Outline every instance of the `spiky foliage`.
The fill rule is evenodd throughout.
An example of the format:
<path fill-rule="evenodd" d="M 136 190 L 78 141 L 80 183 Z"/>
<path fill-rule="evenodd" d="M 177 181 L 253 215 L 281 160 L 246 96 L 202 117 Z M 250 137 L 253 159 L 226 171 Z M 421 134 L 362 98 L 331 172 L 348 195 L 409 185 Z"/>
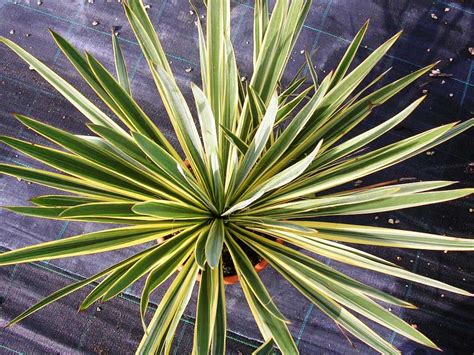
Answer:
<path fill-rule="evenodd" d="M 387 247 L 438 250 L 474 250 L 474 241 L 415 232 L 318 221 L 318 217 L 382 212 L 452 200 L 470 194 L 472 189 L 437 190 L 453 183 L 449 181 L 431 181 L 380 185 L 335 193 L 325 191 L 387 168 L 449 139 L 473 126 L 473 120 L 441 126 L 373 151 L 359 151 L 405 119 L 424 99 L 420 98 L 393 117 L 365 132 L 341 143 L 347 133 L 369 115 L 374 107 L 382 104 L 432 68 L 426 67 L 368 94 L 359 85 L 398 39 L 399 33 L 380 46 L 355 68 L 348 71 L 367 29 L 367 23 L 354 38 L 338 67 L 319 83 L 307 55 L 312 84 L 304 88 L 305 79 L 299 73 L 285 89 L 279 83 L 312 1 L 298 0 L 277 0 L 270 17 L 266 0 L 255 1 L 253 74 L 248 83 L 241 82 L 230 37 L 230 10 L 228 1 L 212 0 L 207 1 L 207 28 L 204 32 L 198 19 L 202 88 L 192 85 L 200 130 L 196 125 L 141 1 L 124 1 L 124 9 L 142 51 L 189 166 L 132 97 L 124 61 L 117 39 L 112 35 L 117 80 L 90 54 L 83 55 L 57 33 L 51 32 L 58 46 L 96 93 L 111 109 L 120 123 L 113 120 L 53 71 L 8 39 L 1 39 L 90 120 L 91 137 L 77 136 L 19 114 L 17 120 L 63 149 L 54 149 L 8 137 L 0 139 L 11 147 L 54 168 L 60 172 L 0 164 L 0 172 L 71 193 L 75 195 L 47 195 L 34 198 L 32 207 L 6 207 L 12 211 L 31 216 L 64 220 L 122 224 L 126 226 L 53 241 L 0 254 L 0 265 L 5 265 L 106 252 L 165 238 L 165 242 L 151 247 L 78 283 L 60 289 L 13 320 L 11 324 L 94 281 L 101 281 L 79 307 L 84 310 L 98 300 L 108 301 L 141 277 L 146 277 L 139 310 L 146 330 L 137 352 L 143 354 L 169 351 L 179 321 L 195 287 L 199 287 L 194 344 L 196 354 L 225 354 L 226 310 L 222 258 L 224 248 L 230 253 L 251 311 L 265 341 L 258 352 L 266 353 L 275 345 L 285 354 L 298 353 L 284 315 L 280 312 L 253 267 L 243 246 L 249 247 L 341 327 L 382 353 L 394 353 L 398 350 L 370 329 L 354 312 L 421 344 L 436 347 L 428 338 L 376 302 L 382 302 L 408 308 L 415 306 L 357 281 L 290 247 L 276 243 L 276 239 L 332 260 L 465 295 L 469 292 L 407 271 L 387 261 L 345 244 L 350 243 Z M 149 324 L 144 321 L 150 294 L 172 275 L 176 275 Z"/>

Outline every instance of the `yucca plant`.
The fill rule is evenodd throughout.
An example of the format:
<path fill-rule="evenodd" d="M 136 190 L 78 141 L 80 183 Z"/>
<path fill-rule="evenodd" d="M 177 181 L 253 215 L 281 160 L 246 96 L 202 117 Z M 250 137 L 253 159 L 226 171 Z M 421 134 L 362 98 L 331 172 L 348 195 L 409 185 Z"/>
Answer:
<path fill-rule="evenodd" d="M 267 0 L 255 1 L 253 74 L 247 82 L 240 77 L 230 37 L 230 10 L 229 1 L 207 0 L 207 29 L 197 19 L 202 86 L 191 85 L 200 126 L 195 123 L 143 4 L 137 0 L 124 1 L 123 8 L 139 43 L 184 155 L 179 152 L 133 99 L 124 59 L 116 37 L 112 36 L 117 78 L 89 53 L 82 54 L 56 32 L 50 32 L 62 52 L 115 115 L 116 122 L 54 72 L 6 37 L 0 40 L 24 60 L 89 119 L 90 136 L 78 136 L 25 116 L 15 115 L 20 122 L 60 147 L 56 149 L 4 136 L 0 141 L 60 172 L 0 164 L 0 172 L 73 194 L 45 195 L 32 199 L 33 206 L 5 208 L 21 214 L 44 218 L 118 224 L 124 226 L 48 242 L 0 254 L 0 266 L 106 252 L 148 243 L 144 250 L 84 280 L 62 288 L 9 322 L 14 324 L 47 305 L 97 280 L 97 285 L 80 306 L 81 311 L 99 300 L 110 300 L 143 276 L 147 278 L 141 296 L 140 313 L 145 332 L 136 353 L 169 353 L 177 326 L 195 286 L 199 288 L 193 351 L 198 354 L 225 354 L 226 337 L 225 275 L 235 272 L 265 343 L 255 353 L 269 353 L 275 345 L 284 354 L 299 353 L 284 318 L 254 268 L 256 261 L 266 260 L 278 273 L 340 326 L 381 353 L 398 353 L 397 349 L 368 327 L 355 313 L 428 347 L 437 348 L 432 341 L 378 303 L 414 308 L 412 304 L 364 284 L 297 250 L 302 249 L 343 263 L 469 296 L 467 291 L 409 272 L 390 262 L 345 244 L 349 243 L 395 248 L 473 251 L 474 241 L 410 231 L 319 221 L 319 217 L 363 214 L 389 211 L 447 201 L 467 196 L 473 189 L 438 190 L 453 184 L 450 180 L 383 184 L 334 192 L 335 188 L 400 162 L 442 143 L 473 126 L 474 120 L 447 124 L 372 151 L 362 149 L 404 120 L 423 101 L 423 97 L 379 125 L 348 140 L 345 135 L 382 104 L 434 67 L 430 65 L 367 94 L 366 90 L 382 78 L 383 74 L 363 88 L 358 87 L 397 40 L 399 33 L 377 48 L 360 64 L 349 70 L 369 24 L 360 29 L 337 67 L 319 83 L 310 56 L 306 55 L 310 85 L 300 70 L 288 86 L 282 87 L 280 81 L 312 2 L 304 0 L 277 0 L 270 17 Z M 151 293 L 169 278 L 173 279 L 148 325 L 144 319 Z"/>

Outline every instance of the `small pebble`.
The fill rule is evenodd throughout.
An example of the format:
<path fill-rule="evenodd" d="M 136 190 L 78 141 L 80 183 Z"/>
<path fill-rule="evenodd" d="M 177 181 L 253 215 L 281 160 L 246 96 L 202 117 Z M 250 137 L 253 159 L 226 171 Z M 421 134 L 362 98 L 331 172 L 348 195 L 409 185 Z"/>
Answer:
<path fill-rule="evenodd" d="M 360 186 L 363 182 L 362 180 L 357 180 L 354 182 L 354 186 L 356 187 Z"/>
<path fill-rule="evenodd" d="M 431 18 L 435 20 L 439 19 L 438 18 L 436 14 L 432 13 L 431 14 Z"/>
<path fill-rule="evenodd" d="M 93 4 L 94 2 L 94 0 L 88 0 L 88 3 Z"/>
<path fill-rule="evenodd" d="M 468 50 L 469 53 L 474 56 L 474 47 L 469 47 Z"/>
<path fill-rule="evenodd" d="M 430 76 L 436 76 L 441 74 L 441 73 L 440 69 L 434 69 L 432 70 L 431 71 Z"/>
<path fill-rule="evenodd" d="M 441 298 L 444 298 L 446 296 L 443 294 L 441 294 Z"/>
<path fill-rule="evenodd" d="M 388 311 L 391 312 L 392 310 L 391 306 L 390 308 L 389 306 Z"/>
<path fill-rule="evenodd" d="M 13 29 L 12 29 L 8 32 L 12 35 L 15 34 L 15 30 Z"/>
<path fill-rule="evenodd" d="M 428 92 L 428 90 L 427 89 L 423 89 L 422 92 L 423 94 L 427 94 Z"/>
<path fill-rule="evenodd" d="M 152 6 L 149 4 L 145 4 L 147 5 L 144 5 L 145 10 L 149 10 Z"/>
<path fill-rule="evenodd" d="M 444 10 L 444 12 L 449 12 L 450 10 L 450 8 L 446 7 Z"/>
<path fill-rule="evenodd" d="M 44 3 L 40 0 L 38 0 L 37 3 L 38 6 L 40 6 Z"/>
<path fill-rule="evenodd" d="M 448 250 L 444 250 L 443 253 L 447 254 L 448 252 Z"/>
<path fill-rule="evenodd" d="M 388 220 L 389 225 L 390 224 L 394 224 L 395 223 L 394 219 L 390 218 Z"/>
<path fill-rule="evenodd" d="M 441 84 L 445 84 L 446 82 L 447 81 L 443 80 L 442 79 Z"/>
<path fill-rule="evenodd" d="M 399 256 L 396 257 L 397 261 L 401 261 L 402 258 Z"/>
<path fill-rule="evenodd" d="M 304 52 L 306 51 L 302 50 L 301 49 L 300 54 L 304 54 Z"/>
<path fill-rule="evenodd" d="M 193 10 L 189 10 L 189 13 L 190 15 L 194 15 L 194 11 Z"/>
<path fill-rule="evenodd" d="M 186 68 L 185 71 L 186 73 L 190 73 L 193 69 L 190 67 L 188 68 Z"/>
<path fill-rule="evenodd" d="M 30 33 L 25 33 L 27 34 L 24 36 L 29 37 L 32 35 Z"/>
<path fill-rule="evenodd" d="M 428 47 L 427 52 L 430 52 L 432 50 L 429 48 Z"/>
<path fill-rule="evenodd" d="M 34 71 L 35 70 L 33 66 L 31 65 L 29 65 L 29 70 Z"/>
<path fill-rule="evenodd" d="M 244 82 L 248 79 L 244 76 L 242 76 L 241 79 L 242 82 Z"/>
<path fill-rule="evenodd" d="M 99 306 L 97 306 L 96 311 L 99 312 L 103 309 Z"/>
<path fill-rule="evenodd" d="M 431 156 L 435 154 L 435 152 L 433 151 L 428 151 L 427 150 L 426 155 Z"/>
<path fill-rule="evenodd" d="M 449 97 L 453 97 L 454 95 L 455 94 L 451 93 L 450 92 Z"/>
<path fill-rule="evenodd" d="M 398 224 L 400 223 L 400 220 L 399 219 L 395 219 L 395 222 L 393 223 Z"/>
<path fill-rule="evenodd" d="M 92 21 L 92 26 L 96 26 L 100 24 L 99 23 L 97 20 L 93 20 L 95 21 Z"/>
<path fill-rule="evenodd" d="M 474 208 L 469 208 L 469 212 L 472 213 L 474 212 Z"/>
<path fill-rule="evenodd" d="M 417 324 L 411 324 L 411 327 L 415 329 L 417 329 Z"/>
<path fill-rule="evenodd" d="M 379 216 L 375 216 L 374 219 L 377 220 L 379 219 Z"/>
<path fill-rule="evenodd" d="M 452 62 L 453 60 L 453 58 L 449 58 L 449 61 Z"/>
<path fill-rule="evenodd" d="M 410 263 L 413 263 L 415 261 L 412 259 L 410 259 Z"/>

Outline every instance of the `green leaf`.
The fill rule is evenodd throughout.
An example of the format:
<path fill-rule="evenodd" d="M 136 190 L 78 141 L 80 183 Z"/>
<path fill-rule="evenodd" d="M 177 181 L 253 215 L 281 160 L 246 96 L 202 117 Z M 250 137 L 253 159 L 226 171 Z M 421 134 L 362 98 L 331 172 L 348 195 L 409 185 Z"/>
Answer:
<path fill-rule="evenodd" d="M 177 85 L 169 74 L 160 67 L 156 67 L 152 72 L 159 91 L 164 104 L 179 141 L 191 165 L 193 171 L 208 190 L 211 190 L 210 183 L 207 178 L 207 171 L 204 162 L 204 150 L 200 139 L 199 134 L 187 104 Z"/>
<path fill-rule="evenodd" d="M 307 67 L 310 73 L 311 78 L 313 82 L 314 87 L 317 88 L 318 86 L 318 81 L 319 83 L 318 77 L 316 72 L 315 67 L 313 63 L 311 58 L 311 54 L 307 51 L 304 52 Z M 331 77 L 333 81 L 333 76 L 331 76 Z"/>
<path fill-rule="evenodd" d="M 66 207 L 42 207 L 20 206 L 1 206 L 3 208 L 16 213 L 33 217 L 41 218 L 56 219 L 62 219 L 60 216 L 62 212 L 66 210 Z"/>
<path fill-rule="evenodd" d="M 253 293 L 255 297 L 266 310 L 274 317 L 281 321 L 289 323 L 289 322 L 286 318 L 278 309 L 257 273 L 254 267 L 242 249 L 228 233 L 226 236 L 226 244 L 231 255 L 236 269 L 240 279 L 244 279 Z"/>
<path fill-rule="evenodd" d="M 143 257 L 147 255 L 158 247 L 155 245 L 137 254 L 133 257 L 126 260 L 129 262 L 117 264 L 115 268 L 88 294 L 79 307 L 79 311 L 84 311 L 103 296 L 114 282 L 118 279 L 131 267 Z"/>
<path fill-rule="evenodd" d="M 206 243 L 208 238 L 209 232 L 209 227 L 205 228 L 203 228 L 203 229 L 198 237 L 195 247 L 194 255 L 197 263 L 201 269 L 204 269 L 207 261 L 206 260 Z"/>
<path fill-rule="evenodd" d="M 351 215 L 375 213 L 384 212 L 403 209 L 443 202 L 449 201 L 467 196 L 474 193 L 474 189 L 465 188 L 467 189 L 463 189 L 429 192 L 419 193 L 408 195 L 407 194 L 384 197 L 370 201 L 338 206 L 322 208 L 311 214 L 314 216 L 342 215 Z"/>
<path fill-rule="evenodd" d="M 129 81 L 128 73 L 124 57 L 117 37 L 112 28 L 112 39 L 115 67 L 118 81 L 121 87 L 131 96 L 130 82 Z"/>
<path fill-rule="evenodd" d="M 86 255 L 130 247 L 131 246 L 145 243 L 170 234 L 179 230 L 182 225 L 178 223 L 156 223 L 143 226 L 139 226 L 119 228 L 85 234 L 81 235 L 43 243 L 7 252 L 0 254 L 0 265 L 9 265 L 37 261 L 69 257 L 73 256 Z"/>
<path fill-rule="evenodd" d="M 142 51 L 150 66 L 154 64 L 158 64 L 163 68 L 171 75 L 172 73 L 168 60 L 159 40 L 157 35 L 144 7 L 142 0 L 131 0 L 123 3 L 125 13 L 137 39 Z"/>
<path fill-rule="evenodd" d="M 275 353 L 273 347 L 274 349 L 275 344 L 274 340 L 270 338 L 266 341 L 257 349 L 253 352 L 252 351 L 252 355 L 271 355 Z"/>
<path fill-rule="evenodd" d="M 318 228 L 318 238 L 348 243 L 374 245 L 388 247 L 417 249 L 436 250 L 465 250 L 467 251 L 474 250 L 474 241 L 466 238 L 449 237 L 426 233 L 394 229 L 348 224 L 321 222 L 302 221 L 298 223 L 304 227 Z"/>
<path fill-rule="evenodd" d="M 254 137 L 235 174 L 235 178 L 233 184 L 235 186 L 239 186 L 247 176 L 262 153 L 271 134 L 275 120 L 278 107 L 278 101 L 276 96 L 274 96 L 271 101 L 263 118 L 261 123 L 256 132 Z"/>
<path fill-rule="evenodd" d="M 88 63 L 96 78 L 110 97 L 120 109 L 133 129 L 155 140 L 171 154 L 178 159 L 179 155 L 174 149 L 162 133 L 129 94 L 128 94 L 105 68 L 102 64 L 97 61 L 93 56 L 87 53 L 86 55 Z"/>
<path fill-rule="evenodd" d="M 60 195 L 43 195 L 35 197 L 30 200 L 34 204 L 45 207 L 70 207 L 86 203 L 99 202 L 96 200 L 85 197 L 80 196 Z"/>
<path fill-rule="evenodd" d="M 46 186 L 74 193 L 79 193 L 92 198 L 98 198 L 108 200 L 127 199 L 127 198 L 111 192 L 106 189 L 102 189 L 94 187 L 91 187 L 91 184 L 81 179 L 65 175 L 37 169 L 0 163 L 0 173 L 9 175 Z"/>
<path fill-rule="evenodd" d="M 183 188 L 177 187 L 180 191 L 183 191 L 183 195 L 193 197 L 191 201 L 195 201 L 195 198 L 202 203 L 197 205 L 203 205 L 208 207 L 211 211 L 216 212 L 215 208 L 210 199 L 197 183 L 196 183 L 194 178 L 187 168 L 183 169 L 181 162 L 176 160 L 157 144 L 148 138 L 137 133 L 133 133 L 132 135 L 138 146 L 155 164 L 164 175 L 173 182 L 173 187 L 180 186 Z"/>
<path fill-rule="evenodd" d="M 343 209 L 347 206 L 357 205 L 369 201 L 377 201 L 386 197 L 388 197 L 398 192 L 399 188 L 379 188 L 346 195 L 338 196 L 324 196 L 319 198 L 302 200 L 301 201 L 272 205 L 268 207 L 263 207 L 250 212 L 247 214 L 268 215 L 275 217 L 284 217 L 289 216 L 292 218 L 296 218 L 309 217 L 313 215 L 319 215 L 323 210 L 334 208 L 336 211 L 339 207 Z"/>
<path fill-rule="evenodd" d="M 117 175 L 135 184 L 139 183 L 139 185 L 147 190 L 155 193 L 159 190 L 164 196 L 177 199 L 175 189 L 167 188 L 168 181 L 166 180 L 160 183 L 147 175 L 157 175 L 152 171 L 140 165 L 139 166 L 129 158 L 124 157 L 122 153 L 118 153 L 112 148 L 107 146 L 106 142 L 97 144 L 90 139 L 85 139 L 24 116 L 16 115 L 16 117 L 21 123 L 61 146 L 81 157 L 83 162 L 88 161 L 95 164 L 108 173 Z M 94 137 L 100 140 L 102 138 Z"/>
<path fill-rule="evenodd" d="M 127 218 L 137 219 L 144 218 L 136 214 L 131 210 L 135 203 L 131 202 L 93 202 L 70 207 L 64 210 L 60 215 L 61 217 L 68 218 L 95 217 Z"/>
<path fill-rule="evenodd" d="M 274 144 L 267 150 L 250 174 L 247 180 L 251 182 L 253 181 L 267 171 L 269 176 L 273 175 L 282 170 L 280 167 L 287 165 L 289 159 L 283 154 L 285 154 L 298 135 L 304 128 L 312 116 L 319 106 L 327 91 L 328 86 L 330 82 L 326 77 L 314 95 L 309 101 L 298 113 L 278 138 Z"/>
<path fill-rule="evenodd" d="M 360 149 L 381 136 L 390 130 L 401 122 L 413 112 L 424 99 L 426 97 L 424 96 L 414 102 L 395 116 L 379 125 L 339 145 L 319 156 L 313 164 L 312 168 L 324 166 Z"/>
<path fill-rule="evenodd" d="M 416 308 L 413 304 L 397 298 L 377 289 L 364 284 L 351 278 L 340 272 L 339 272 L 323 263 L 301 253 L 291 248 L 237 227 L 243 241 L 259 253 L 266 255 L 270 259 L 274 259 L 269 255 L 272 253 L 282 254 L 295 261 L 304 265 L 313 270 L 323 274 L 328 277 L 333 281 L 342 284 L 346 287 L 362 293 L 370 297 L 387 303 L 406 308 Z"/>
<path fill-rule="evenodd" d="M 286 189 L 282 189 L 277 200 L 282 201 L 314 193 L 328 189 L 370 174 L 395 164 L 409 157 L 411 153 L 435 141 L 452 128 L 453 124 L 448 124 L 419 134 L 409 138 L 378 149 L 369 153 L 365 154 L 360 157 L 350 159 L 334 167 L 330 168 L 319 174 L 314 175 L 304 181 L 300 185 L 296 184 Z"/>
<path fill-rule="evenodd" d="M 194 329 L 194 350 L 197 355 L 205 355 L 209 354 L 209 350 L 216 320 L 217 312 L 219 289 L 219 268 L 210 268 L 207 264 L 201 273 L 201 281 L 199 286 L 199 290 L 197 302 L 196 317 L 196 321 Z"/>
<path fill-rule="evenodd" d="M 318 152 L 322 142 L 322 140 L 316 147 L 310 155 L 274 176 L 265 183 L 257 187 L 246 195 L 251 197 L 238 203 L 227 210 L 222 216 L 229 215 L 250 205 L 262 196 L 267 192 L 276 189 L 289 183 L 300 176 L 306 169 L 313 160 Z"/>
<path fill-rule="evenodd" d="M 211 353 L 218 355 L 225 355 L 226 351 L 226 344 L 227 314 L 225 295 L 224 278 L 222 261 L 219 266 L 218 279 L 218 287 L 217 304 L 214 328 L 211 345 Z"/>
<path fill-rule="evenodd" d="M 145 331 L 146 331 L 145 316 L 151 293 L 170 277 L 189 257 L 192 251 L 192 245 L 189 249 L 174 258 L 168 259 L 153 269 L 149 274 L 147 278 L 141 295 L 140 304 L 140 311 L 142 323 Z"/>
<path fill-rule="evenodd" d="M 148 254 L 141 258 L 113 283 L 106 291 L 102 297 L 104 301 L 111 299 L 145 274 L 166 262 L 170 260 L 178 258 L 189 249 L 190 245 L 195 241 L 196 233 L 200 229 L 200 225 L 196 225 L 186 229 L 174 236 L 169 237 L 165 242 L 160 245 Z"/>
<path fill-rule="evenodd" d="M 249 284 L 243 279 L 240 280 L 242 289 L 246 298 L 253 315 L 256 321 L 260 331 L 265 339 L 273 339 L 283 354 L 298 354 L 298 349 L 285 323 L 277 318 L 273 317 L 271 313 L 263 306 L 261 304 L 251 290 Z"/>
<path fill-rule="evenodd" d="M 150 250 L 148 249 L 132 256 L 98 273 L 92 276 L 66 286 L 55 292 L 51 294 L 23 312 L 8 323 L 8 326 L 11 326 L 17 323 L 46 306 L 76 291 L 108 274 L 113 272 L 126 266 L 132 263 Z"/>
<path fill-rule="evenodd" d="M 243 154 L 245 155 L 247 153 L 248 149 L 248 145 L 243 141 L 236 135 L 233 132 L 221 125 L 221 127 L 224 133 L 226 138 Z"/>
<path fill-rule="evenodd" d="M 80 178 L 87 182 L 94 184 L 94 186 L 102 187 L 103 189 L 130 199 L 145 200 L 151 197 L 159 195 L 158 191 L 150 192 L 143 188 L 147 187 L 134 181 L 111 170 L 107 170 L 95 163 L 89 161 L 79 156 L 60 151 L 36 144 L 34 144 L 8 137 L 0 137 L 0 141 L 23 153 L 44 163 L 53 167 Z"/>
<path fill-rule="evenodd" d="M 263 42 L 268 24 L 269 18 L 268 0 L 256 0 L 254 8 L 253 45 L 254 46 L 253 53 L 253 61 L 254 65 L 256 64 L 261 46 Z"/>
<path fill-rule="evenodd" d="M 324 137 L 326 142 L 324 148 L 326 150 L 336 142 L 342 138 L 371 113 L 373 109 L 381 105 L 433 68 L 437 63 L 434 63 L 407 75 L 393 82 L 386 85 L 370 94 L 355 102 L 358 98 L 367 88 L 376 83 L 389 71 L 384 72 L 350 99 L 348 103 L 336 111 L 325 125 L 308 136 L 308 139 L 318 139 L 318 137 Z M 298 154 L 296 150 L 294 154 Z"/>
<path fill-rule="evenodd" d="M 209 0 L 207 6 L 207 76 L 206 81 L 208 86 L 206 95 L 209 100 L 210 105 L 216 121 L 216 125 L 222 123 L 222 97 L 221 95 L 224 91 L 225 80 L 223 80 L 225 60 L 225 53 L 226 39 L 230 34 L 230 3 L 226 1 L 216 0 Z"/>
<path fill-rule="evenodd" d="M 343 285 L 333 282 L 323 274 L 320 274 L 300 264 L 296 263 L 290 258 L 280 255 L 280 266 L 286 269 L 294 276 L 298 278 L 311 289 L 315 292 L 324 294 L 335 301 L 348 308 L 392 330 L 426 346 L 437 348 L 435 344 L 418 331 L 402 320 L 365 296 L 355 291 L 348 289 Z"/>
<path fill-rule="evenodd" d="M 201 219 L 209 218 L 209 213 L 203 210 L 185 204 L 172 201 L 160 200 L 152 200 L 136 204 L 132 207 L 132 211 L 138 214 L 150 216 L 160 220 L 170 220 Z"/>
<path fill-rule="evenodd" d="M 339 81 L 344 78 L 345 75 L 356 54 L 369 25 L 369 20 L 367 20 L 362 27 L 358 32 L 352 41 L 335 71 L 331 81 L 331 88 L 338 84 Z"/>
<path fill-rule="evenodd" d="M 224 191 L 223 180 L 221 174 L 221 166 L 219 154 L 219 150 L 218 135 L 216 127 L 216 122 L 211 108 L 204 93 L 196 86 L 191 85 L 196 104 L 199 120 L 201 127 L 202 136 L 206 153 L 208 167 L 209 167 L 213 187 L 215 204 L 217 209 L 220 210 L 223 208 Z"/>
<path fill-rule="evenodd" d="M 159 353 L 163 348 L 168 333 L 173 335 L 176 328 L 171 326 L 172 324 L 177 325 L 173 320 L 181 318 L 184 307 L 188 302 L 191 294 L 198 271 L 197 265 L 191 257 L 186 263 L 183 268 L 168 289 L 162 299 L 147 329 L 147 331 L 141 341 L 136 352 L 137 354 L 144 355 Z"/>
<path fill-rule="evenodd" d="M 126 135 L 125 131 L 119 126 L 103 112 L 94 105 L 84 96 L 58 75 L 40 61 L 23 49 L 8 39 L 0 36 L 0 41 L 6 45 L 18 55 L 22 59 L 28 63 L 32 68 L 46 80 L 57 90 L 83 114 L 92 122 L 99 125 L 105 126 L 113 130 L 122 135 Z"/>
<path fill-rule="evenodd" d="M 311 86 L 310 86 L 294 97 L 294 98 L 284 105 L 279 107 L 277 114 L 276 121 L 275 119 L 276 125 L 279 124 L 288 118 L 292 116 L 291 115 L 304 99 L 309 97 L 308 96 L 309 92 L 315 87 Z"/>
<path fill-rule="evenodd" d="M 433 287 L 460 294 L 470 296 L 472 294 L 464 290 L 433 279 L 412 273 L 401 268 L 384 260 L 350 247 L 334 242 L 311 236 L 301 236 L 293 233 L 271 230 L 262 230 L 257 227 L 252 229 L 265 233 L 269 233 L 288 242 L 323 256 L 351 265 L 366 269 L 375 271 L 407 280 L 416 282 Z"/>
<path fill-rule="evenodd" d="M 224 236 L 225 230 L 224 223 L 222 219 L 216 219 L 211 226 L 211 227 L 207 236 L 205 247 L 205 254 L 207 262 L 211 268 L 215 268 L 218 265 L 221 258 L 222 251 L 224 240 Z"/>

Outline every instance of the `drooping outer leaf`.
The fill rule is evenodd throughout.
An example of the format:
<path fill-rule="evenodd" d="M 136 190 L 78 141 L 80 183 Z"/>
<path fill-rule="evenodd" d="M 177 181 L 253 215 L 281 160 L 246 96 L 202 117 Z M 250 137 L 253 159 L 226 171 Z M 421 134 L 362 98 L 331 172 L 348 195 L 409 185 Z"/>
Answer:
<path fill-rule="evenodd" d="M 151 248 L 136 254 L 126 259 L 119 263 L 115 264 L 108 268 L 92 276 L 80 281 L 76 282 L 58 290 L 26 310 L 12 320 L 8 324 L 9 326 L 13 325 L 19 322 L 35 312 L 52 303 L 89 284 L 114 271 L 118 269 L 126 266 L 132 263 L 148 252 L 154 247 Z"/>
<path fill-rule="evenodd" d="M 181 305 L 186 305 L 189 300 L 196 278 L 198 271 L 198 266 L 191 257 L 186 263 L 181 271 L 170 286 L 161 301 L 148 327 L 146 332 L 139 345 L 136 353 L 144 355 L 159 353 L 164 346 L 165 339 L 168 333 L 173 334 L 175 328 L 169 326 L 173 323 L 173 319 L 180 318 L 184 309 Z"/>
<path fill-rule="evenodd" d="M 0 41 L 6 45 L 24 60 L 37 72 L 42 76 L 69 101 L 83 114 L 92 122 L 96 124 L 105 126 L 123 135 L 127 134 L 111 119 L 68 83 L 45 65 L 23 49 L 8 39 L 0 36 Z"/>
<path fill-rule="evenodd" d="M 96 232 L 86 234 L 43 243 L 36 245 L 15 250 L 0 254 L 0 265 L 8 265 L 36 261 L 68 257 L 72 256 L 85 255 L 124 248 L 131 246 L 145 243 L 167 235 L 174 232 L 180 228 L 180 223 L 155 223 L 150 225 L 119 228 Z"/>

